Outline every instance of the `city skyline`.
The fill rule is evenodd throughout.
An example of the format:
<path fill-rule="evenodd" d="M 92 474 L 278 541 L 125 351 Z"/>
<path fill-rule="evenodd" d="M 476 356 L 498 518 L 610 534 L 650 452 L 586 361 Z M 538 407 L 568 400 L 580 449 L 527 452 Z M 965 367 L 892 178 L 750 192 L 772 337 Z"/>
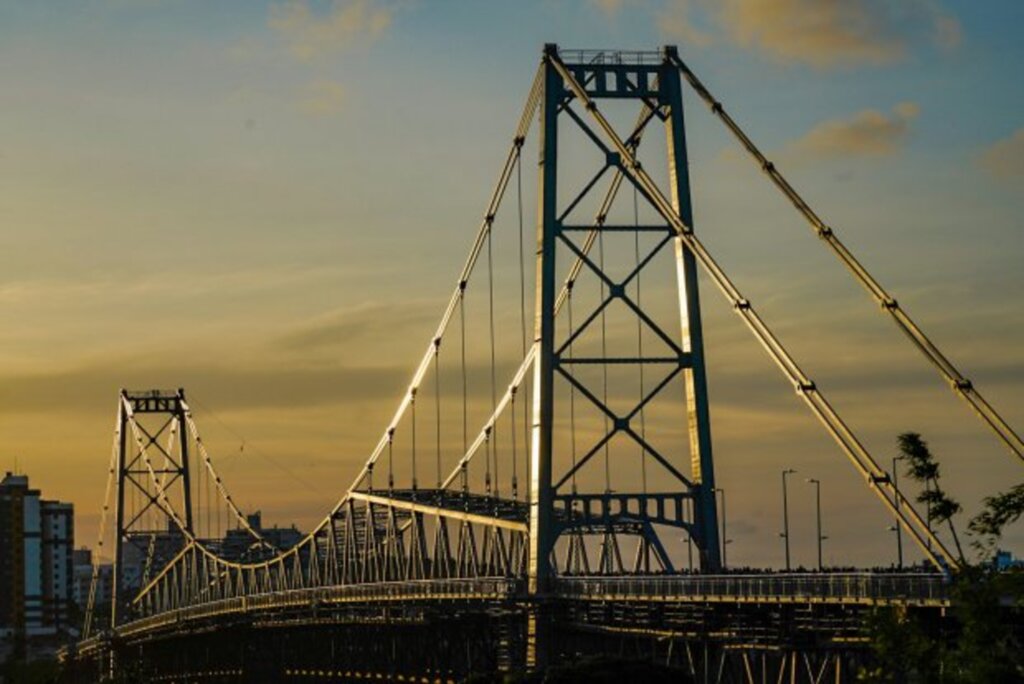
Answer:
<path fill-rule="evenodd" d="M 1024 169 L 1024 93 L 1010 84 L 1023 49 L 1006 29 L 1022 12 L 1009 2 L 974 11 L 968 3 L 921 1 L 895 13 L 872 1 L 810 16 L 827 41 L 794 41 L 783 20 L 806 3 L 777 2 L 778 23 L 734 3 L 543 2 L 521 8 L 370 2 L 228 4 L 202 14 L 195 3 L 117 1 L 49 8 L 3 7 L 4 76 L 22 85 L 1 95 L 11 136 L 0 142 L 0 164 L 10 180 L 0 258 L 0 446 L 42 487 L 77 506 L 81 545 L 94 536 L 119 387 L 186 387 L 225 478 L 246 510 L 262 509 L 268 521 L 311 527 L 339 497 L 383 429 L 463 259 L 545 41 L 646 48 L 677 42 L 683 55 L 826 219 L 1017 428 L 1024 424 L 1021 224 Z M 900 432 L 918 430 L 934 445 L 945 483 L 971 513 L 985 496 L 1019 480 L 1019 464 L 978 425 L 844 273 L 691 96 L 688 100 L 697 230 L 886 464 Z M 729 494 L 733 563 L 781 566 L 778 471 L 790 467 L 821 482 L 826 495 L 827 563 L 848 564 L 853 556 L 891 563 L 896 547 L 884 532 L 887 518 L 710 287 L 702 286 L 718 482 Z M 805 486 L 792 493 L 794 564 L 815 565 L 812 489 Z M 1024 534 L 1015 528 L 1005 542 L 1019 552 Z M 484 23 L 509 27 L 500 36 L 478 30 Z"/>

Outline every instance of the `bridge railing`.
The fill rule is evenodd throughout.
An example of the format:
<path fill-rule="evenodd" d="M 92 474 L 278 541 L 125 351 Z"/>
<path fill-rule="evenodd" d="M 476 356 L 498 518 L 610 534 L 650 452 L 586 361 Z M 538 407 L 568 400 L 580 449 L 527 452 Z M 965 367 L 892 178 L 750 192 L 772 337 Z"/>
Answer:
<path fill-rule="evenodd" d="M 637 601 L 694 599 L 704 601 L 760 601 L 886 604 L 944 604 L 948 602 L 947 583 L 941 575 L 921 573 L 842 573 L 800 574 L 779 574 L 693 575 L 610 577 L 560 577 L 556 585 L 556 593 L 567 598 Z"/>
<path fill-rule="evenodd" d="M 368 603 L 461 600 L 505 600 L 522 592 L 522 582 L 516 579 L 500 578 L 461 578 L 373 583 L 296 589 L 218 600 L 143 617 L 120 626 L 117 630 L 118 635 L 124 637 L 150 632 L 188 621 L 205 620 L 228 615 L 294 609 L 300 610 L 343 603 Z"/>

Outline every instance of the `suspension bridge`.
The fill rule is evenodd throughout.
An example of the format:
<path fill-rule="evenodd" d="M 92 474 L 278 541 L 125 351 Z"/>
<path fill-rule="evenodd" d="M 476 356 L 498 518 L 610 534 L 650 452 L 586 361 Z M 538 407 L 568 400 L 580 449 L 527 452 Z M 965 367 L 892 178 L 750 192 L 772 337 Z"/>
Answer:
<path fill-rule="evenodd" d="M 94 578 L 81 641 L 62 655 L 71 681 L 93 681 L 112 674 L 155 681 L 457 681 L 472 673 L 525 670 L 587 654 L 615 653 L 678 665 L 701 682 L 845 682 L 865 656 L 864 612 L 877 605 L 944 614 L 948 578 L 962 563 L 903 494 L 699 239 L 692 218 L 683 97 L 692 94 L 705 103 L 877 305 L 1012 454 L 1024 461 L 1023 441 L 868 271 L 753 143 L 671 46 L 654 52 L 564 50 L 547 45 L 465 263 L 392 417 L 335 507 L 300 541 L 281 549 L 240 511 L 206 446 L 184 390 L 121 391 L 99 545 L 115 558 L 113 599 L 101 612 Z M 701 270 L 854 468 L 854 473 L 934 569 L 917 572 L 734 573 L 723 568 L 698 279 Z M 539 174 L 533 191 L 523 183 L 523 154 L 534 131 Z M 663 169 L 642 161 L 645 141 L 661 129 Z M 528 240 L 526 204 L 536 205 L 535 240 Z M 626 127 L 616 118 L 623 107 L 632 107 Z M 226 530 L 245 540 L 228 548 Z"/>

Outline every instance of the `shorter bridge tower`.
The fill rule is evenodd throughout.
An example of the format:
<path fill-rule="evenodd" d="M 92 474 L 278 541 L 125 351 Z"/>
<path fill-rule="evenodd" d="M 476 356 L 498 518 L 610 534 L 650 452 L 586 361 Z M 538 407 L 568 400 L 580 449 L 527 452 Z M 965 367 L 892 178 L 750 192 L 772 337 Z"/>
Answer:
<path fill-rule="evenodd" d="M 131 591 L 136 591 L 187 543 L 179 524 L 189 534 L 194 533 L 189 444 L 184 389 L 171 390 L 121 391 L 118 412 L 118 434 L 116 458 L 116 522 L 114 580 L 111 607 L 111 625 L 116 625 L 124 619 Z"/>

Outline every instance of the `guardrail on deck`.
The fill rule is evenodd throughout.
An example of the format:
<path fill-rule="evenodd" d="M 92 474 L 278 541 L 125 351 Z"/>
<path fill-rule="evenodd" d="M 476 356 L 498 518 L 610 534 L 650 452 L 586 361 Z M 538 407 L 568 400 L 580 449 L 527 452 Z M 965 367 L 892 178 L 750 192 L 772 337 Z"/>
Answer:
<path fill-rule="evenodd" d="M 679 575 L 612 577 L 562 577 L 557 580 L 556 591 L 562 597 L 589 600 L 641 601 L 776 602 L 803 603 L 840 603 L 882 605 L 948 605 L 947 581 L 942 575 L 922 573 L 812 573 L 709 575 Z"/>

